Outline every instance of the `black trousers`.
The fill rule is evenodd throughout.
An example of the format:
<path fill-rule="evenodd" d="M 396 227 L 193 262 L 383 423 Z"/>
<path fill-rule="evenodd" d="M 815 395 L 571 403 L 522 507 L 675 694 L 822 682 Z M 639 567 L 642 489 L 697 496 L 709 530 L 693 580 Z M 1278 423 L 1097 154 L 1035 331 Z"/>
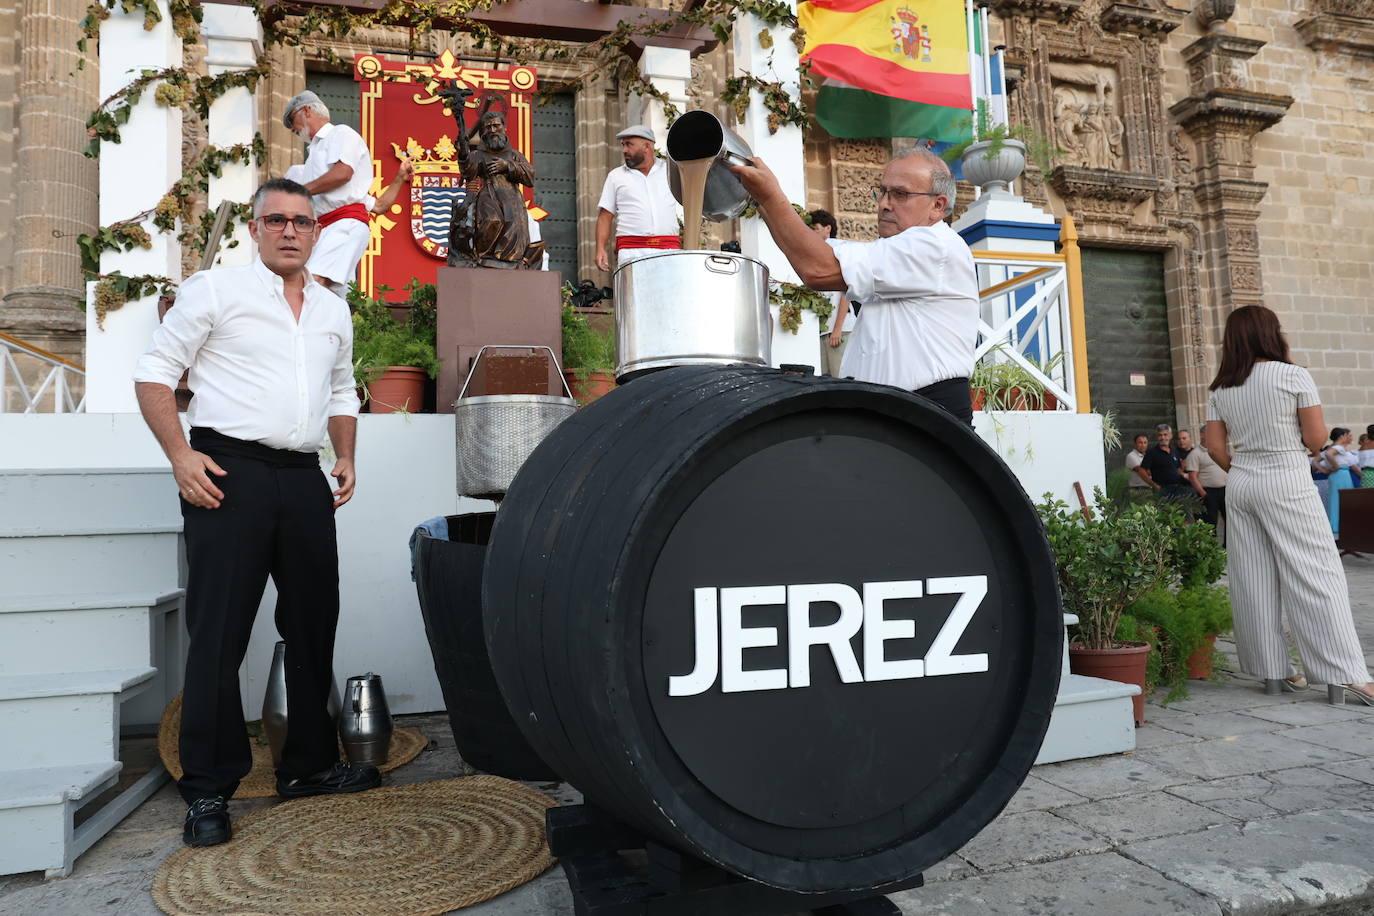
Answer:
<path fill-rule="evenodd" d="M 1221 487 L 1205 487 L 1204 508 L 1203 520 L 1216 527 L 1218 523 L 1219 518 L 1225 515 L 1225 486 Z"/>
<path fill-rule="evenodd" d="M 212 479 L 225 495 L 218 509 L 203 509 L 181 501 L 188 566 L 186 621 L 189 635 L 179 748 L 183 774 L 177 786 L 187 802 L 211 795 L 231 796 L 251 767 L 251 753 L 242 712 L 238 675 L 269 574 L 279 591 L 274 621 L 286 645 L 286 678 L 289 727 L 277 774 L 289 778 L 308 776 L 330 767 L 339 757 L 335 725 L 327 711 L 339 601 L 337 544 L 330 485 L 314 454 L 284 451 L 227 437 L 209 429 L 192 428 L 191 447 L 210 456 L 229 474 Z"/>
<path fill-rule="evenodd" d="M 968 377 L 946 379 L 915 390 L 914 393 L 934 402 L 961 421 L 971 426 L 974 421 Z"/>

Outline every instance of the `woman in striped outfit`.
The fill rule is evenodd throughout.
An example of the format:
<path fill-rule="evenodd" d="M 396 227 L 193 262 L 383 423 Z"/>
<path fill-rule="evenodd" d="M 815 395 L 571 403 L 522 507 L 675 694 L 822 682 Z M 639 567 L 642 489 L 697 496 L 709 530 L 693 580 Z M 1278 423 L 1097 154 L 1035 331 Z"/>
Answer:
<path fill-rule="evenodd" d="M 1304 445 L 1315 450 L 1326 442 L 1326 431 L 1316 385 L 1307 370 L 1290 363 L 1288 345 L 1275 312 L 1261 306 L 1244 306 L 1230 313 L 1225 325 L 1220 369 L 1210 387 L 1208 441 L 1218 445 L 1211 455 L 1228 472 L 1228 574 L 1233 600 L 1236 644 L 1242 670 L 1265 679 L 1266 692 L 1306 689 L 1308 682 L 1290 663 L 1282 620 L 1292 629 L 1305 669 L 1315 680 L 1327 683 L 1330 701 L 1343 704 L 1347 695 L 1374 707 L 1374 686 L 1354 628 L 1344 572 L 1326 519 L 1315 496 Z"/>

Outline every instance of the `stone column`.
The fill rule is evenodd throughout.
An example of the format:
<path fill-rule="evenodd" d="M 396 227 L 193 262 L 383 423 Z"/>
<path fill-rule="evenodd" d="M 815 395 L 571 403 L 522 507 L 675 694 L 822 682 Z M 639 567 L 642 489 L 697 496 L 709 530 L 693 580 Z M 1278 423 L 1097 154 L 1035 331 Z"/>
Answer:
<path fill-rule="evenodd" d="M 650 46 L 644 48 L 638 63 L 640 75 L 656 89 L 666 94 L 680 115 L 690 108 L 688 89 L 691 77 L 691 55 L 686 49 Z M 626 123 L 616 130 L 635 123 L 643 123 L 653 129 L 659 150 L 664 150 L 669 121 L 662 101 L 657 98 L 633 94 L 629 97 Z"/>
<path fill-rule="evenodd" d="M 262 30 L 252 7 L 219 3 L 205 3 L 202 30 L 207 46 L 206 64 L 211 75 L 253 68 L 261 51 Z M 230 90 L 212 102 L 209 111 L 208 142 L 221 149 L 252 142 L 258 124 L 253 94 L 243 86 Z M 225 164 L 220 175 L 209 178 L 208 208 L 212 213 L 223 201 L 248 202 L 257 188 L 257 161 Z M 251 264 L 256 251 L 245 225 L 239 223 L 221 244 L 216 265 Z M 232 239 L 238 242 L 237 247 L 228 247 Z"/>
<path fill-rule="evenodd" d="M 781 124 L 775 133 L 769 130 L 769 113 L 758 91 L 751 91 L 745 120 L 734 129 L 755 154 L 765 160 L 777 177 L 788 199 L 798 205 L 806 204 L 805 159 L 802 130 L 795 125 Z M 733 33 L 732 46 L 736 71 L 750 73 L 767 82 L 779 81 L 793 99 L 800 98 L 797 49 L 793 43 L 790 29 L 770 27 L 752 14 L 738 16 Z M 820 369 L 819 321 L 813 312 L 802 312 L 802 325 L 795 334 L 782 328 L 778 320 L 778 309 L 773 306 L 773 365 L 787 363 L 811 365 Z M 740 240 L 743 253 L 760 259 L 768 266 L 771 279 L 797 284 L 797 275 L 773 240 L 761 217 L 740 220 Z M 772 47 L 763 47 L 758 38 L 763 31 L 769 32 Z"/>
<path fill-rule="evenodd" d="M 154 87 L 149 87 L 134 107 L 128 122 L 122 127 L 120 144 L 103 143 L 99 160 L 100 180 L 99 216 L 102 226 L 125 220 L 154 207 L 182 173 L 182 110 L 157 104 Z M 137 412 L 132 375 L 135 363 L 147 348 L 158 323 L 157 294 L 134 300 L 105 316 L 103 328 L 98 327 L 96 310 L 87 306 L 87 411 L 93 413 Z M 100 89 L 102 99 L 114 94 L 142 69 L 162 69 L 183 64 L 183 45 L 172 29 L 166 0 L 157 0 L 163 18 L 152 30 L 144 30 L 141 10 L 128 15 L 116 9 L 102 26 Z M 123 251 L 105 250 L 101 256 L 101 273 L 120 272 L 125 276 L 152 275 L 181 280 L 181 246 L 174 233 L 162 233 L 146 217 L 142 224 L 152 240 L 150 247 Z"/>
<path fill-rule="evenodd" d="M 18 6 L 19 65 L 17 77 L 19 105 L 16 156 L 12 287 L 0 303 L 0 328 L 76 362 L 82 362 L 82 332 L 86 323 L 78 305 L 84 298 L 80 256 L 76 236 L 95 230 L 97 221 L 96 164 L 81 154 L 87 142 L 85 122 L 97 103 L 97 75 L 91 59 L 84 70 L 76 67 L 81 56 L 75 47 L 80 35 L 77 25 L 85 13 L 86 0 L 22 0 Z"/>
<path fill-rule="evenodd" d="M 1169 109 L 1181 125 L 1198 143 L 1196 200 L 1202 213 L 1202 247 L 1212 254 L 1207 285 L 1213 292 L 1213 324 L 1218 331 L 1225 315 L 1237 306 L 1263 303 L 1257 220 L 1267 184 L 1254 179 L 1253 137 L 1282 119 L 1294 98 L 1247 90 L 1246 61 L 1260 51 L 1264 42 L 1214 31 L 1187 46 L 1182 53 L 1188 69 L 1191 94 Z"/>

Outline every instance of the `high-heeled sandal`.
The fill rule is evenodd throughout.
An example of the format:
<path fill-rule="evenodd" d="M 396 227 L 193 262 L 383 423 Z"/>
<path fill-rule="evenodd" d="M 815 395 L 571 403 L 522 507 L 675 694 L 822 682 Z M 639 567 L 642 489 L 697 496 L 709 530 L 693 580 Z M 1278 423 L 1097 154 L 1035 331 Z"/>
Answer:
<path fill-rule="evenodd" d="M 1347 697 L 1351 695 L 1367 706 L 1374 706 L 1374 695 L 1367 694 L 1356 685 L 1329 684 L 1328 689 L 1328 701 L 1330 705 L 1340 706 L 1344 705 Z"/>
<path fill-rule="evenodd" d="M 1307 690 L 1310 685 L 1307 679 L 1299 673 L 1289 678 L 1277 679 L 1264 679 L 1264 691 L 1266 695 L 1280 695 L 1283 691 L 1294 692 Z"/>

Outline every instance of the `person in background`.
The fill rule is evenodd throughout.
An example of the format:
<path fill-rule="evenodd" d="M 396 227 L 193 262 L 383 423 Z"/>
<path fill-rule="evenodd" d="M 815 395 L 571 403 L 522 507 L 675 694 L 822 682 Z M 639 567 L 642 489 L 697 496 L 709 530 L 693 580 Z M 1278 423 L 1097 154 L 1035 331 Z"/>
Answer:
<path fill-rule="evenodd" d="M 1262 306 L 1243 306 L 1229 313 L 1224 327 L 1220 368 L 1210 386 L 1207 439 L 1212 459 L 1227 472 L 1228 574 L 1234 613 L 1235 639 L 1241 670 L 1266 680 L 1266 689 L 1305 690 L 1309 679 L 1295 670 L 1285 637 L 1285 623 L 1292 632 L 1307 676 L 1332 686 L 1343 702 L 1348 695 L 1374 707 L 1374 685 L 1355 629 L 1343 566 L 1319 506 L 1314 502 L 1304 447 L 1316 449 L 1325 441 L 1325 427 L 1317 388 L 1308 370 L 1291 364 L 1288 345 L 1276 314 Z"/>
<path fill-rule="evenodd" d="M 843 354 L 853 328 L 855 318 L 851 313 L 850 302 L 843 292 L 836 291 L 824 292 L 834 307 L 830 320 L 830 327 L 821 333 L 821 355 L 823 374 L 832 377 L 839 377 Z M 810 212 L 812 230 L 825 239 L 838 238 L 838 225 L 833 215 L 822 208 Z"/>
<path fill-rule="evenodd" d="M 979 315 L 979 293 L 973 256 L 966 243 L 945 221 L 951 210 L 957 186 L 946 162 L 929 151 L 918 148 L 900 154 L 885 166 L 881 183 L 871 189 L 877 209 L 879 238 L 874 241 L 822 240 L 797 214 L 772 171 L 756 156 L 749 165 L 729 166 L 756 202 L 772 237 L 803 283 L 817 290 L 838 290 L 863 303 L 863 311 L 844 354 L 841 376 L 898 387 L 919 394 L 966 424 L 972 425 L 972 406 L 968 379 L 973 370 Z"/>
<path fill-rule="evenodd" d="M 1358 455 L 1350 447 L 1353 437 L 1350 430 L 1342 427 L 1336 427 L 1331 430 L 1328 444 L 1312 460 L 1312 468 L 1326 474 L 1325 506 L 1333 534 L 1338 537 L 1340 528 L 1340 492 L 1359 485 L 1355 476 L 1358 472 Z"/>
<path fill-rule="evenodd" d="M 1178 430 L 1176 441 L 1177 448 L 1175 449 L 1180 469 L 1194 448 L 1194 444 L 1189 430 Z"/>
<path fill-rule="evenodd" d="M 1140 501 L 1152 492 L 1151 485 L 1139 472 L 1143 458 L 1149 446 L 1149 438 L 1147 434 L 1141 433 L 1134 437 L 1133 448 L 1125 454 L 1124 467 L 1129 471 L 1128 494 L 1134 501 Z"/>
<path fill-rule="evenodd" d="M 295 96 L 288 102 L 283 115 L 283 123 L 309 145 L 301 183 L 310 195 L 320 229 L 308 268 L 314 279 L 340 297 L 345 297 L 348 284 L 356 280 L 358 265 L 370 241 L 369 215 L 375 202 L 369 193 L 373 180 L 371 153 L 362 137 L 347 125 L 331 123 L 329 110 L 315 93 L 307 90 Z"/>
<path fill-rule="evenodd" d="M 1203 501 L 1204 512 L 1203 520 L 1217 528 L 1220 535 L 1220 522 L 1225 514 L 1225 496 L 1228 473 L 1222 469 L 1209 454 L 1207 433 L 1205 425 L 1200 436 L 1199 446 L 1191 450 L 1183 464 L 1183 470 L 1192 488 Z"/>
<path fill-rule="evenodd" d="M 327 709 L 339 604 L 338 556 L 334 513 L 353 498 L 356 481 L 355 449 L 358 402 L 352 364 L 352 325 L 346 303 L 314 280 L 307 268 L 318 226 L 309 194 L 301 184 L 276 178 L 264 183 L 255 194 L 250 232 L 259 249 L 253 264 L 196 272 L 181 285 L 176 306 L 157 328 L 133 375 L 140 411 L 171 464 L 180 497 L 187 570 L 185 618 L 189 641 L 185 665 L 179 750 L 183 771 L 177 787 L 188 805 L 182 839 L 189 846 L 213 846 L 231 839 L 228 801 L 253 764 L 240 698 L 239 673 L 268 576 L 277 586 L 276 626 L 287 647 L 286 685 L 291 723 L 277 770 L 277 793 L 286 798 L 362 791 L 381 784 L 377 768 L 340 762 L 337 728 Z M 187 368 L 195 395 L 187 412 L 189 442 L 183 432 L 172 391 Z M 319 451 L 327 437 L 338 457 L 330 474 L 339 482 L 333 492 L 320 464 Z"/>
<path fill-rule="evenodd" d="M 1371 425 L 1361 439 L 1361 443 L 1357 454 L 1361 473 L 1361 487 L 1374 487 L 1374 425 Z"/>
<path fill-rule="evenodd" d="M 645 256 L 682 248 L 679 230 L 679 209 L 669 187 L 667 166 L 656 154 L 654 132 L 645 125 L 634 125 L 617 133 L 624 164 L 607 174 L 600 200 L 596 231 L 596 266 L 603 271 L 611 270 L 607 249 L 614 222 L 618 266 Z"/>
<path fill-rule="evenodd" d="M 1143 458 L 1137 472 L 1163 501 L 1176 502 L 1188 498 L 1191 488 L 1180 471 L 1180 464 L 1177 454 L 1172 447 L 1173 433 L 1170 424 L 1162 423 L 1156 427 L 1156 444 L 1148 449 Z"/>

